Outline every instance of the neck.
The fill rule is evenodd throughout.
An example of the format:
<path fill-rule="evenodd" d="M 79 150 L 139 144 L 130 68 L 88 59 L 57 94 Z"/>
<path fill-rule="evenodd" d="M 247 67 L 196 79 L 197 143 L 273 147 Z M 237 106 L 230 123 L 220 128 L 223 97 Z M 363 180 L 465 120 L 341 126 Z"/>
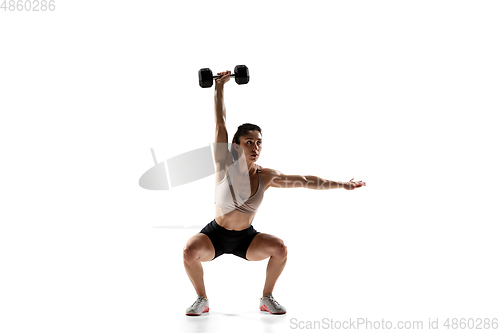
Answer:
<path fill-rule="evenodd" d="M 248 174 L 253 175 L 257 170 L 257 165 L 253 162 L 249 161 L 245 163 L 245 161 L 242 161 L 242 158 L 239 158 L 237 165 L 238 163 L 237 169 L 240 174 L 246 175 Z"/>

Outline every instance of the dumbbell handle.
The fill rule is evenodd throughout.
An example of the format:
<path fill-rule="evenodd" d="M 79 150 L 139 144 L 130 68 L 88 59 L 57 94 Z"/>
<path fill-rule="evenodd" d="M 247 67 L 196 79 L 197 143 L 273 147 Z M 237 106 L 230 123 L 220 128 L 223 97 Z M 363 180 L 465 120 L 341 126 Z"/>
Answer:
<path fill-rule="evenodd" d="M 223 77 L 220 75 L 215 75 L 217 76 L 213 76 L 213 79 L 217 79 Z M 236 75 L 234 74 L 230 74 L 231 77 L 234 77 Z"/>

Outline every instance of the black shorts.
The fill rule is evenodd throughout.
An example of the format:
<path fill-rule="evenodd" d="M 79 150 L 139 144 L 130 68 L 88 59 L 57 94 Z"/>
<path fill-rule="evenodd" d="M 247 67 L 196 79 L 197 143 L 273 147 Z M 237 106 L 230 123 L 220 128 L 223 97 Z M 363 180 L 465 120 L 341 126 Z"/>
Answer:
<path fill-rule="evenodd" d="M 247 250 L 254 237 L 259 233 L 250 225 L 247 229 L 241 230 L 229 230 L 224 228 L 216 223 L 215 219 L 208 224 L 199 232 L 207 235 L 210 239 L 215 249 L 215 255 L 212 260 L 223 254 L 228 253 L 235 255 L 247 260 L 246 255 Z"/>

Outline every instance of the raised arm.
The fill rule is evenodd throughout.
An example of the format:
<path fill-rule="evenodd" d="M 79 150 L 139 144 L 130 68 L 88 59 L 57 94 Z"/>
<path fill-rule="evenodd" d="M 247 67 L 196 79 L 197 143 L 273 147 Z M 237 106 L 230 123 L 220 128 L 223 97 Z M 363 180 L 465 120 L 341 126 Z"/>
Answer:
<path fill-rule="evenodd" d="M 224 101 L 224 85 L 230 78 L 230 71 L 222 72 L 217 75 L 224 75 L 220 78 L 215 80 L 214 103 L 215 101 L 215 115 L 216 125 L 220 124 L 225 125 L 226 117 L 226 111 Z"/>
<path fill-rule="evenodd" d="M 226 111 L 224 101 L 224 84 L 230 80 L 230 71 L 222 72 L 217 74 L 223 76 L 215 81 L 215 91 L 214 95 L 215 113 L 215 119 L 216 125 L 215 134 L 214 157 L 216 164 L 218 164 L 218 169 L 224 168 L 227 164 L 227 163 L 232 161 L 230 153 L 227 146 L 228 142 L 228 136 L 225 123 L 226 121 Z"/>

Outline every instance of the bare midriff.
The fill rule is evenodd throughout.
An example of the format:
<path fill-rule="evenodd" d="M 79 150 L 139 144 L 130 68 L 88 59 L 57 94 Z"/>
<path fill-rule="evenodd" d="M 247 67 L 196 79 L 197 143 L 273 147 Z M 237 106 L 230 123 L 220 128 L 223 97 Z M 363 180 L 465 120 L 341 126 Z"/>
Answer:
<path fill-rule="evenodd" d="M 244 213 L 234 210 L 224 215 L 222 209 L 216 206 L 216 211 L 215 209 L 216 216 L 215 221 L 222 227 L 229 230 L 243 230 L 249 227 L 252 221 L 256 214 L 248 214 Z"/>

